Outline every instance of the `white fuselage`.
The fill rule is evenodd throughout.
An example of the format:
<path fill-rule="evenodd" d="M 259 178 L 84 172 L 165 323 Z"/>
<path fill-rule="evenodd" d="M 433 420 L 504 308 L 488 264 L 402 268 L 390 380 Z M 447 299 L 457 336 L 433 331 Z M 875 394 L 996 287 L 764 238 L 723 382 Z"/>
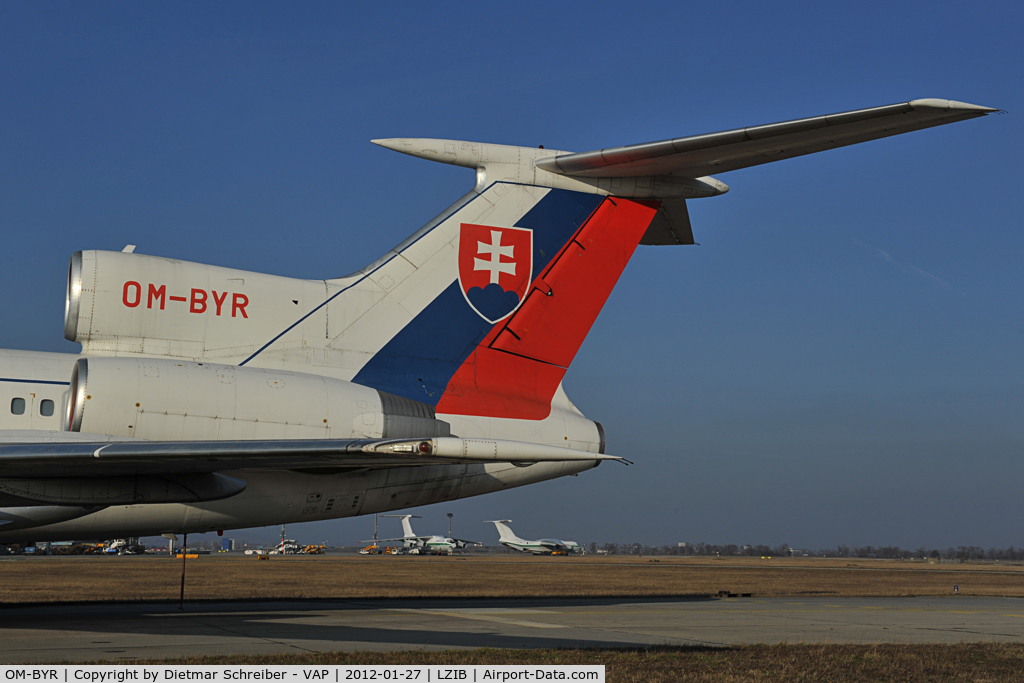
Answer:
<path fill-rule="evenodd" d="M 79 355 L 0 349 L 0 430 L 49 430 L 54 431 L 62 429 L 63 407 L 73 366 L 78 359 Z"/>
<path fill-rule="evenodd" d="M 501 539 L 499 542 L 510 549 L 519 552 L 528 553 L 538 555 L 550 555 L 555 552 L 570 553 L 580 552 L 579 545 L 570 541 L 563 541 L 555 539 L 527 540 L 518 538 L 511 539 Z"/>
<path fill-rule="evenodd" d="M 506 547 L 514 551 L 539 555 L 550 555 L 554 553 L 583 553 L 583 548 L 576 542 L 557 539 L 549 539 L 529 540 L 518 537 L 509 526 L 512 520 L 492 520 L 499 534 L 499 542 Z"/>
<path fill-rule="evenodd" d="M 434 535 L 431 537 L 412 542 L 406 541 L 405 547 L 416 547 L 421 549 L 421 554 L 451 554 L 457 547 L 457 543 L 452 539 Z"/>

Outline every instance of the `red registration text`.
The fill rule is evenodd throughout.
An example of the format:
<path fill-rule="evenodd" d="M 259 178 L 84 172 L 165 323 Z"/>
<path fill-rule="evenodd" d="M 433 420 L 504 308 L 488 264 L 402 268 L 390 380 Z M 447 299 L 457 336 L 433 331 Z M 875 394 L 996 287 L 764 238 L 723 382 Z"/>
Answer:
<path fill-rule="evenodd" d="M 122 301 L 126 307 L 137 308 L 145 301 L 146 308 L 151 309 L 165 310 L 168 301 L 187 303 L 189 312 L 199 314 L 210 312 L 217 316 L 226 315 L 230 312 L 231 317 L 249 318 L 245 309 L 249 304 L 249 299 L 245 294 L 239 293 L 220 292 L 215 290 L 208 291 L 201 288 L 191 288 L 188 296 L 173 295 L 168 293 L 166 285 L 149 284 L 145 288 L 141 283 L 134 281 L 126 281 L 123 286 Z"/>

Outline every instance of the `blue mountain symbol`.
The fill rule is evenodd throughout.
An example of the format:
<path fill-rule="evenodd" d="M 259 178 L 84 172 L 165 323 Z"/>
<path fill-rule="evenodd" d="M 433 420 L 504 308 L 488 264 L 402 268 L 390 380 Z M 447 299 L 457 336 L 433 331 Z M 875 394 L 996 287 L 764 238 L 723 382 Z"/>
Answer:
<path fill-rule="evenodd" d="M 494 282 L 483 288 L 473 287 L 467 291 L 467 297 L 477 311 L 490 320 L 498 320 L 514 310 L 519 304 L 520 300 L 515 291 L 506 291 Z"/>

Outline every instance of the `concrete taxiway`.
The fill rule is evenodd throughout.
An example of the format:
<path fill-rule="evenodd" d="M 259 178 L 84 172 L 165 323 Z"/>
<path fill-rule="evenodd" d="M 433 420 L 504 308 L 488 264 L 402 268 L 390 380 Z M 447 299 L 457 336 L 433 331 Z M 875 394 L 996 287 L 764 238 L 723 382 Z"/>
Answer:
<path fill-rule="evenodd" d="M 494 647 L 525 648 L 801 642 L 869 643 L 880 642 L 910 643 L 1017 642 L 1024 640 L 1024 599 L 955 596 L 946 598 L 652 599 L 437 600 L 240 603 L 192 603 L 181 612 L 172 604 L 125 604 L 18 607 L 0 607 L 0 664 L 115 659 L 150 659 L 189 655 L 293 653 L 341 650 L 396 650 Z"/>

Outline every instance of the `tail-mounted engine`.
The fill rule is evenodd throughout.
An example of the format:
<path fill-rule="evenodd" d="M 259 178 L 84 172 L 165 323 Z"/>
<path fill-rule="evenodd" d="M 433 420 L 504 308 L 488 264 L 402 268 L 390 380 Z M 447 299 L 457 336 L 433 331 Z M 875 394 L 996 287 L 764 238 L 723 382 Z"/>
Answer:
<path fill-rule="evenodd" d="M 73 370 L 65 417 L 66 430 L 158 440 L 214 440 L 348 438 L 425 438 L 450 435 L 449 423 L 436 419 L 432 406 L 338 379 L 284 371 L 155 358 L 90 358 L 79 360 Z"/>
<path fill-rule="evenodd" d="M 294 321 L 324 300 L 330 287 L 321 281 L 295 279 L 139 254 L 90 250 L 74 253 L 70 260 L 65 312 L 65 338 L 83 344 L 83 353 L 146 355 L 191 359 L 212 358 L 237 359 L 250 355 L 285 328 L 291 331 L 281 342 L 284 348 L 306 349 L 325 339 L 326 314 L 305 317 L 300 325 Z"/>

